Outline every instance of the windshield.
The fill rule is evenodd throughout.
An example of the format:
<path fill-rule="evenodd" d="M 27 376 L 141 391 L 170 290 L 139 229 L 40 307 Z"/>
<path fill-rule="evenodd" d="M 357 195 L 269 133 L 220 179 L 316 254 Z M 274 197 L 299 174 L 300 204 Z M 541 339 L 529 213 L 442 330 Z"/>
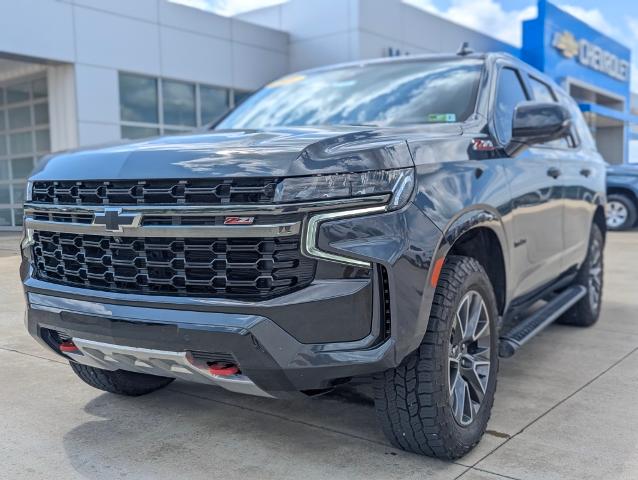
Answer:
<path fill-rule="evenodd" d="M 483 61 L 474 59 L 435 61 L 409 61 L 382 63 L 305 72 L 290 75 L 271 83 L 248 98 L 217 125 L 216 129 L 232 129 L 245 128 L 256 129 L 283 126 L 332 125 L 391 125 L 460 122 L 465 121 L 474 111 Z"/>

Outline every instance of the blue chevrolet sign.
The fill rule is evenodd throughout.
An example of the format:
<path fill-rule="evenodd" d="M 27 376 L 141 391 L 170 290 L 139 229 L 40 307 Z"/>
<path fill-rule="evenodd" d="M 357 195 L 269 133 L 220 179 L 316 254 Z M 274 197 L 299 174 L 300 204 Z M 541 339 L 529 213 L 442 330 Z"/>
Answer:
<path fill-rule="evenodd" d="M 628 98 L 630 89 L 630 71 L 631 51 L 626 47 L 567 13 L 546 0 L 540 0 L 538 4 L 538 18 L 523 23 L 523 36 L 522 59 L 540 69 L 550 76 L 559 81 L 565 78 L 574 78 L 602 89 Z"/>
<path fill-rule="evenodd" d="M 630 113 L 631 57 L 630 49 L 601 32 L 595 29 L 546 0 L 538 0 L 538 18 L 523 22 L 523 45 L 520 51 L 520 57 L 546 74 L 564 87 L 575 97 L 583 111 L 588 113 L 588 119 L 600 151 L 608 162 L 615 163 L 628 162 L 629 140 L 632 135 L 630 125 L 638 123 L 638 118 Z"/>

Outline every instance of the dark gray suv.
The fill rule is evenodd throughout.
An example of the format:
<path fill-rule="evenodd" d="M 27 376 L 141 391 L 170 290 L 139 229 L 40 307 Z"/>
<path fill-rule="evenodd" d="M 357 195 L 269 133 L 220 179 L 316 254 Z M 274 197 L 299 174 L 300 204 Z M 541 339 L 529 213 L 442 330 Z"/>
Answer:
<path fill-rule="evenodd" d="M 515 58 L 500 53 L 399 58 L 326 67 L 290 75 L 263 87 L 207 131 L 53 155 L 30 178 L 25 209 L 22 274 L 28 305 L 26 325 L 36 339 L 68 360 L 76 375 L 95 388 L 126 395 L 148 394 L 178 378 L 268 397 L 314 396 L 353 380 L 373 382 L 377 414 L 391 443 L 406 450 L 446 458 L 461 457 L 479 441 L 486 428 L 495 395 L 498 357 L 507 357 L 554 320 L 583 327 L 597 321 L 601 304 L 604 233 L 605 167 L 575 102 L 546 77 Z"/>

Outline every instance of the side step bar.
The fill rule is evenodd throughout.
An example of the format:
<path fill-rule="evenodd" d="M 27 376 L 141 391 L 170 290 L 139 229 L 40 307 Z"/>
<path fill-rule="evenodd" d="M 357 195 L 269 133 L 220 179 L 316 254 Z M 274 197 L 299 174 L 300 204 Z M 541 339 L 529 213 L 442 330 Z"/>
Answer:
<path fill-rule="evenodd" d="M 499 348 L 499 356 L 504 358 L 511 357 L 523 345 L 557 319 L 561 315 L 582 298 L 586 295 L 587 291 L 584 286 L 574 286 L 559 294 L 540 309 L 519 323 L 513 328 L 500 337 Z"/>

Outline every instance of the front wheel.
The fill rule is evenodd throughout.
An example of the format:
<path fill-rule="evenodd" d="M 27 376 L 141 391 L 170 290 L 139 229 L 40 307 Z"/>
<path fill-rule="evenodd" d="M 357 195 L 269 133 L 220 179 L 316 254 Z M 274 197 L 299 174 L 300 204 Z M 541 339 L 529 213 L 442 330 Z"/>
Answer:
<path fill-rule="evenodd" d="M 97 368 L 81 364 L 74 362 L 70 362 L 71 367 L 74 372 L 79 378 L 92 387 L 108 392 L 128 396 L 138 396 L 147 394 L 159 389 L 171 383 L 174 379 L 146 374 L 121 370 L 111 371 Z"/>
<path fill-rule="evenodd" d="M 408 451 L 446 459 L 459 458 L 472 449 L 481 439 L 490 417 L 496 386 L 496 376 L 498 367 L 496 318 L 498 314 L 494 292 L 489 279 L 479 262 L 472 258 L 459 256 L 449 256 L 445 263 L 436 289 L 427 331 L 420 347 L 406 358 L 400 365 L 375 376 L 374 391 L 376 409 L 385 434 L 393 445 Z"/>

